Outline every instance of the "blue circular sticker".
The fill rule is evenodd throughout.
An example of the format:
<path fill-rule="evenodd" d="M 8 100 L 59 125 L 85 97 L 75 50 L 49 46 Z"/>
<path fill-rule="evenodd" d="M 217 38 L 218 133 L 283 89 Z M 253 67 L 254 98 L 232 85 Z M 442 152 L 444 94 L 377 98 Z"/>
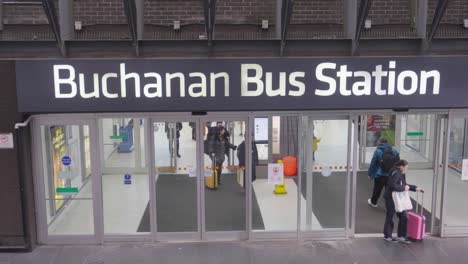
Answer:
<path fill-rule="evenodd" d="M 69 156 L 63 156 L 61 160 L 63 165 L 67 166 L 71 165 L 72 160 L 71 159 Z"/>
<path fill-rule="evenodd" d="M 125 174 L 124 177 L 125 180 L 130 180 L 131 179 L 131 175 L 129 174 Z"/>

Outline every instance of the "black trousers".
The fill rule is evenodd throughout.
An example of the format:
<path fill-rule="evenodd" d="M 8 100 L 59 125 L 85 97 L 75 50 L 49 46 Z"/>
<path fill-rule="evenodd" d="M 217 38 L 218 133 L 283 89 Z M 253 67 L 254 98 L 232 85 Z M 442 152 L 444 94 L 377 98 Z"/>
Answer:
<path fill-rule="evenodd" d="M 192 139 L 195 140 L 196 140 L 196 129 L 194 126 L 192 129 Z"/>
<path fill-rule="evenodd" d="M 393 199 L 389 198 L 385 198 L 386 210 L 386 217 L 384 226 L 384 230 L 383 232 L 385 237 L 392 237 L 393 230 L 394 226 L 393 218 L 395 214 L 395 212 L 399 219 L 398 226 L 398 232 L 397 230 L 398 237 L 406 237 L 407 235 L 407 224 L 408 220 L 407 213 L 406 211 L 400 212 L 402 213 L 396 213 L 395 210 Z"/>
<path fill-rule="evenodd" d="M 179 138 L 175 138 L 172 143 L 169 138 L 169 149 L 171 152 L 171 148 L 173 152 L 175 148 L 177 152 L 177 155 L 180 155 L 179 150 Z M 171 145 L 172 144 L 172 147 Z M 172 153 L 171 154 L 172 156 Z"/>
<path fill-rule="evenodd" d="M 382 190 L 385 186 L 387 182 L 388 178 L 388 176 L 381 176 L 374 179 L 374 181 L 373 196 L 372 194 L 371 200 L 372 204 L 376 205 L 381 194 Z"/>
<path fill-rule="evenodd" d="M 256 165 L 254 165 L 251 172 L 252 180 L 252 182 L 256 180 L 256 168 L 255 170 Z M 246 184 L 246 174 L 245 165 L 239 167 L 244 167 L 243 183 L 243 187 L 245 190 Z"/>

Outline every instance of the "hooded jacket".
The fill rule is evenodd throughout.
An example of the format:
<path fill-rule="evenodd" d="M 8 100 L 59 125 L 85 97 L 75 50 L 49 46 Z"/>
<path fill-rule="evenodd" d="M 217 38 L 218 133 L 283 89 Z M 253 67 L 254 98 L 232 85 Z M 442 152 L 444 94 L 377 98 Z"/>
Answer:
<path fill-rule="evenodd" d="M 377 178 L 383 176 L 388 176 L 388 173 L 383 173 L 381 163 L 383 158 L 383 154 L 387 149 L 391 148 L 394 156 L 395 156 L 396 160 L 400 160 L 400 157 L 398 152 L 392 147 L 389 144 L 385 143 L 384 144 L 380 144 L 375 151 L 372 158 L 369 169 L 368 170 L 368 175 L 373 178 Z"/>
<path fill-rule="evenodd" d="M 407 183 L 406 180 L 406 175 L 401 173 L 401 172 L 398 168 L 394 168 L 389 172 L 389 176 L 385 189 L 384 198 L 387 199 L 392 199 L 392 192 L 401 192 L 405 191 L 405 185 L 409 185 L 410 189 L 409 190 L 413 192 L 415 192 L 417 187 L 416 185 L 412 185 Z"/>

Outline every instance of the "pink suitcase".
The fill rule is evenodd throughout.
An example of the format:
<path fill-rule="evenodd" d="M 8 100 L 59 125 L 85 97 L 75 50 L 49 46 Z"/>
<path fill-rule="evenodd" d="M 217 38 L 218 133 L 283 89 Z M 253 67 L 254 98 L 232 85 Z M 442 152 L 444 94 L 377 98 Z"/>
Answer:
<path fill-rule="evenodd" d="M 426 219 L 424 215 L 423 216 L 424 208 L 423 204 L 424 198 L 424 196 L 422 192 L 421 206 L 419 206 L 419 194 L 417 193 L 416 205 L 415 212 L 411 211 L 410 210 L 407 214 L 408 218 L 407 228 L 408 226 L 407 233 L 408 238 L 411 238 L 417 240 L 423 240 L 425 235 L 426 225 Z M 418 206 L 422 209 L 418 212 Z"/>

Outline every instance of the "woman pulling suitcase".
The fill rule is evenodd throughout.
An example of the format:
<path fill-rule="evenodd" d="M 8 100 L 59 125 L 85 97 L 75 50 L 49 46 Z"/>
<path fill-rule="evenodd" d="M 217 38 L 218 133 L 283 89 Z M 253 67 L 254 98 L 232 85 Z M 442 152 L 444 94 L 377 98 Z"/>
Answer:
<path fill-rule="evenodd" d="M 393 242 L 411 243 L 407 238 L 407 226 L 408 220 L 407 211 L 400 212 L 396 212 L 394 202 L 392 196 L 392 192 L 402 192 L 406 191 L 421 192 L 425 192 L 420 188 L 414 185 L 407 184 L 406 179 L 406 174 L 408 170 L 408 162 L 405 160 L 401 160 L 396 163 L 394 167 L 389 173 L 389 177 L 387 182 L 384 196 L 385 200 L 386 208 L 386 218 L 384 226 L 384 238 L 386 241 Z M 392 236 L 394 224 L 393 218 L 396 213 L 399 219 L 397 235 L 399 236 L 395 240 Z"/>

